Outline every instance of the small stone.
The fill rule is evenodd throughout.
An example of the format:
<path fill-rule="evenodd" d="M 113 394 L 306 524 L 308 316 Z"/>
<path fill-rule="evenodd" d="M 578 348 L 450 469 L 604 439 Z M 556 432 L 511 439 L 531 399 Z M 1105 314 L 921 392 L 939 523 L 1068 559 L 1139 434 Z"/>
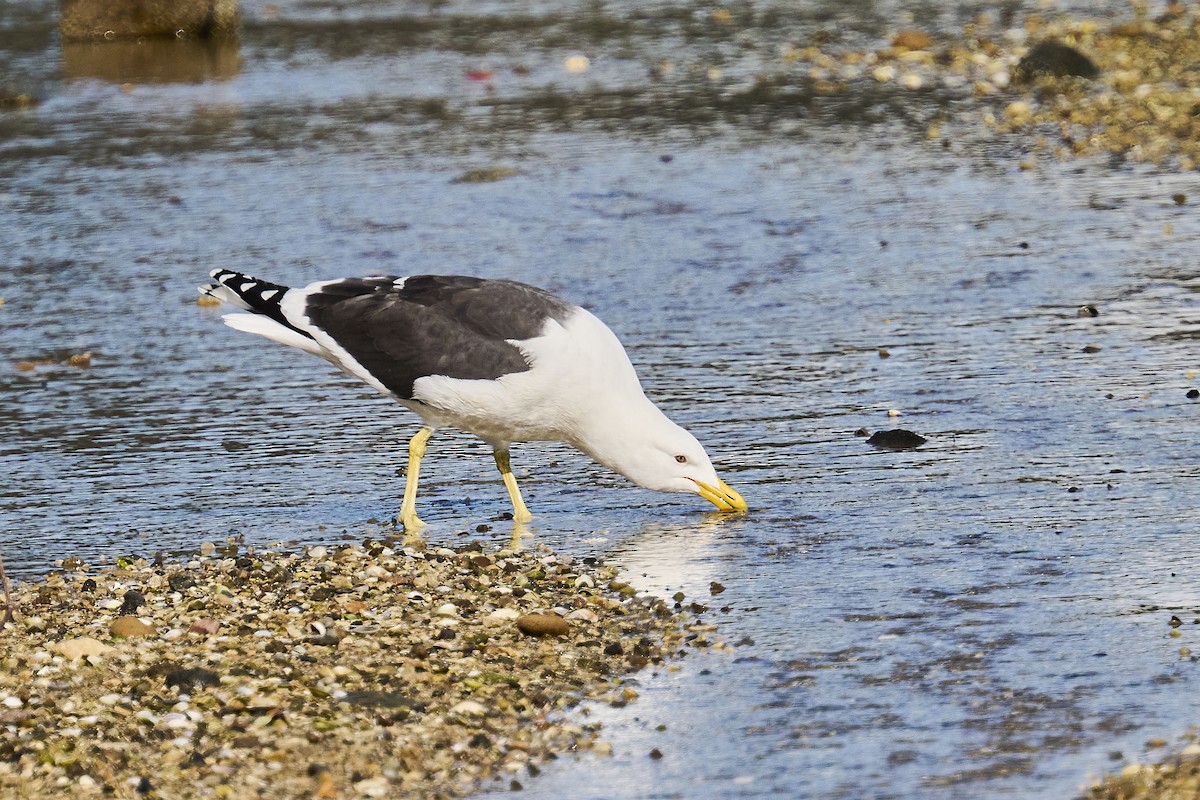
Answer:
<path fill-rule="evenodd" d="M 1187 391 L 1186 396 L 1189 399 L 1196 399 L 1200 398 L 1200 390 L 1193 388 Z"/>
<path fill-rule="evenodd" d="M 381 776 L 367 778 L 361 781 L 355 781 L 354 786 L 354 792 L 367 798 L 384 798 L 391 794 L 391 788 L 388 784 L 388 778 Z"/>
<path fill-rule="evenodd" d="M 201 544 L 199 549 L 201 557 L 208 557 L 213 555 L 216 550 L 216 545 L 212 542 L 206 541 Z"/>
<path fill-rule="evenodd" d="M 2 703 L 6 708 L 13 709 L 21 708 L 24 704 L 22 700 L 18 697 L 13 695 L 10 695 L 3 700 Z"/>
<path fill-rule="evenodd" d="M 725 586 L 715 581 L 710 582 L 710 594 L 715 596 L 725 591 Z"/>
<path fill-rule="evenodd" d="M 166 673 L 164 677 L 166 686 L 179 688 L 182 692 L 189 692 L 205 686 L 217 686 L 221 683 L 219 675 L 211 670 L 201 668 L 176 669 Z"/>
<path fill-rule="evenodd" d="M 488 709 L 482 703 L 472 700 L 463 700 L 458 703 L 449 709 L 450 713 L 462 716 L 482 716 L 486 714 Z"/>
<path fill-rule="evenodd" d="M 893 36 L 891 42 L 893 47 L 911 50 L 928 50 L 933 44 L 931 37 L 926 33 L 922 31 L 913 29 L 906 29 L 898 32 Z"/>
<path fill-rule="evenodd" d="M 1071 76 L 1094 78 L 1098 76 L 1100 71 L 1091 59 L 1072 47 L 1055 41 L 1045 41 L 1037 44 L 1021 59 L 1017 66 L 1016 73 L 1023 81 L 1044 75 L 1060 77 Z"/>
<path fill-rule="evenodd" d="M 156 636 L 157 632 L 155 628 L 143 622 L 139 618 L 128 616 L 122 616 L 112 622 L 110 626 L 110 633 L 114 636 L 127 638 Z"/>
<path fill-rule="evenodd" d="M 1090 304 L 1086 304 L 1078 308 L 1077 312 L 1077 316 L 1082 317 L 1095 317 L 1099 316 L 1099 312 L 1096 306 Z"/>
<path fill-rule="evenodd" d="M 875 68 L 872 72 L 872 77 L 877 81 L 883 83 L 889 82 L 895 79 L 897 72 L 895 67 L 890 65 L 886 65 Z"/>
<path fill-rule="evenodd" d="M 1082 352 L 1087 353 L 1095 353 L 1100 352 L 1102 348 L 1100 346 L 1093 344 L 1089 344 L 1082 347 Z"/>
<path fill-rule="evenodd" d="M 567 72 L 574 74 L 580 74 L 587 71 L 590 67 L 590 61 L 586 56 L 580 55 L 572 55 L 564 59 L 564 67 Z"/>
<path fill-rule="evenodd" d="M 131 615 L 136 613 L 137 609 L 144 605 L 146 601 L 144 595 L 140 592 L 136 590 L 129 590 L 124 594 L 122 604 L 118 612 L 121 615 Z"/>
<path fill-rule="evenodd" d="M 523 633 L 533 636 L 563 636 L 569 633 L 570 627 L 564 619 L 555 614 L 527 614 L 517 619 L 517 627 Z"/>
<path fill-rule="evenodd" d="M 663 753 L 657 748 L 653 748 L 649 753 L 649 757 L 654 760 L 659 760 L 663 758 Z"/>
<path fill-rule="evenodd" d="M 94 656 L 102 655 L 114 649 L 92 637 L 79 637 L 79 638 L 64 640 L 52 645 L 50 649 L 55 650 L 68 660 L 74 660 Z"/>
<path fill-rule="evenodd" d="M 201 619 L 192 622 L 188 629 L 192 633 L 198 633 L 206 635 L 215 635 L 221 629 L 221 622 L 210 619 Z"/>
<path fill-rule="evenodd" d="M 1187 198 L 1186 194 L 1182 193 L 1176 193 L 1172 195 L 1173 202 L 1177 205 L 1182 206 L 1187 203 Z"/>
<path fill-rule="evenodd" d="M 332 800 L 340 795 L 337 785 L 329 770 L 326 768 L 319 771 L 315 774 L 313 791 L 312 796 L 318 800 Z"/>
<path fill-rule="evenodd" d="M 184 574 L 171 575 L 168 579 L 168 586 L 172 592 L 183 592 L 196 585 L 195 579 L 188 575 Z"/>

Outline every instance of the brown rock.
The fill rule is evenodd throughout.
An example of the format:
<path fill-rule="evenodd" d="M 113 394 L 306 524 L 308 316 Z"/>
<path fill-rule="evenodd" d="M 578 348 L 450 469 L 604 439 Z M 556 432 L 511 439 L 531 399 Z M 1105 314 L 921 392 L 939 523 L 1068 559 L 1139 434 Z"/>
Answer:
<path fill-rule="evenodd" d="M 912 29 L 898 31 L 892 38 L 892 45 L 897 48 L 903 48 L 909 50 L 928 50 L 933 44 L 930 36 L 923 31 Z"/>
<path fill-rule="evenodd" d="M 193 622 L 189 628 L 189 632 L 210 635 L 215 635 L 219 630 L 222 624 L 218 621 L 209 619 L 201 619 Z"/>
<path fill-rule="evenodd" d="M 555 614 L 527 614 L 517 619 L 517 627 L 523 633 L 533 636 L 563 636 L 569 634 L 570 626 L 563 618 Z"/>
<path fill-rule="evenodd" d="M 155 636 L 157 635 L 156 629 L 135 617 L 125 616 L 116 618 L 110 626 L 110 631 L 113 636 L 129 638 Z"/>
<path fill-rule="evenodd" d="M 237 32 L 237 0 L 61 0 L 61 30 L 65 39 L 108 40 L 123 38 L 150 37 L 184 38 L 189 37 L 232 36 Z"/>

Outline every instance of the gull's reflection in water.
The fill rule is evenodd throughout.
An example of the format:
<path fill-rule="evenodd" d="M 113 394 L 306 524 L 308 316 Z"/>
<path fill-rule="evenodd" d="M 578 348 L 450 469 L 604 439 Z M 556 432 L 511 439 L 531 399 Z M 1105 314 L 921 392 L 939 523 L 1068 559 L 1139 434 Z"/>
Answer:
<path fill-rule="evenodd" d="M 713 512 L 699 519 L 665 522 L 648 520 L 636 535 L 617 544 L 610 553 L 610 560 L 622 567 L 623 579 L 640 592 L 667 598 L 680 591 L 688 598 L 709 597 L 712 583 L 720 577 L 719 565 L 724 560 L 727 544 L 736 541 L 744 525 L 744 520 Z"/>

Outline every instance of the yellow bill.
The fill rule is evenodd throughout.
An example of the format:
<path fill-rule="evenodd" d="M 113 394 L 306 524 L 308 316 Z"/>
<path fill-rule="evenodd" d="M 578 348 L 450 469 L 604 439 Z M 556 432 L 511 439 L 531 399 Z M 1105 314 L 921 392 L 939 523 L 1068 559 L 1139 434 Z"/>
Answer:
<path fill-rule="evenodd" d="M 718 477 L 718 485 L 714 487 L 699 481 L 694 481 L 697 485 L 700 496 L 712 503 L 721 511 L 748 511 L 748 505 L 740 494 Z"/>

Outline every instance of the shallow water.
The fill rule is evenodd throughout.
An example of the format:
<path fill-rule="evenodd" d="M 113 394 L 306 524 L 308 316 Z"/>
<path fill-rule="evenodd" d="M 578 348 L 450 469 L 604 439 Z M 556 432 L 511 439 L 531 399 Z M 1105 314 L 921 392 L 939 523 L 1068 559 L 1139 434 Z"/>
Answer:
<path fill-rule="evenodd" d="M 535 518 L 533 537 L 565 553 L 616 558 L 643 589 L 686 593 L 736 652 L 687 655 L 678 671 L 636 676 L 642 699 L 625 709 L 594 709 L 615 749 L 612 759 L 565 759 L 525 784 L 525 796 L 623 797 L 1061 797 L 1197 722 L 1197 664 L 1178 650 L 1197 646 L 1200 405 L 1184 396 L 1200 366 L 1196 212 L 1170 196 L 1200 197 L 1197 178 L 1088 162 L 1020 171 L 1021 141 L 956 135 L 947 147 L 924 141 L 924 120 L 959 110 L 948 98 L 863 98 L 789 112 L 787 96 L 743 103 L 735 81 L 750 80 L 773 45 L 832 25 L 846 41 L 871 42 L 905 6 L 864 4 L 848 29 L 829 8 L 780 25 L 762 5 L 746 39 L 712 37 L 699 7 L 521 7 L 332 6 L 247 4 L 245 35 L 232 51 L 201 48 L 167 67 L 126 55 L 116 64 L 58 46 L 52 6 L 0 6 L 2 79 L 43 97 L 34 111 L 0 111 L 0 475 L 0 541 L 10 573 L 32 579 L 68 555 L 96 563 L 119 555 L 188 552 L 205 540 L 328 542 L 382 535 L 398 503 L 410 415 L 321 362 L 222 327 L 219 311 L 196 307 L 193 286 L 220 265 L 292 284 L 347 274 L 461 272 L 538 282 L 590 307 L 623 337 L 652 397 L 704 441 L 723 475 L 750 500 L 750 515 L 723 521 L 686 499 L 643 492 L 562 446 L 516 446 L 513 460 Z M 423 476 L 422 512 L 432 541 L 507 541 L 507 500 L 483 445 L 447 432 L 433 439 Z M 901 425 L 930 438 L 916 451 L 875 450 L 854 433 Z M 497 183 L 454 182 L 467 170 L 500 165 L 520 173 Z M 734 87 L 713 91 L 687 75 L 718 62 Z M 647 66 L 671 56 L 677 77 L 647 89 Z M 89 352 L 92 366 L 17 366 Z M 588 74 L 562 72 L 564 54 L 589 53 Z M 962 20 L 916 9 L 916 23 L 951 27 Z M 464 74 L 492 69 L 494 94 Z M 1081 303 L 1097 304 L 1098 318 L 1076 316 Z M 1170 638 L 1172 613 L 1188 623 Z"/>

